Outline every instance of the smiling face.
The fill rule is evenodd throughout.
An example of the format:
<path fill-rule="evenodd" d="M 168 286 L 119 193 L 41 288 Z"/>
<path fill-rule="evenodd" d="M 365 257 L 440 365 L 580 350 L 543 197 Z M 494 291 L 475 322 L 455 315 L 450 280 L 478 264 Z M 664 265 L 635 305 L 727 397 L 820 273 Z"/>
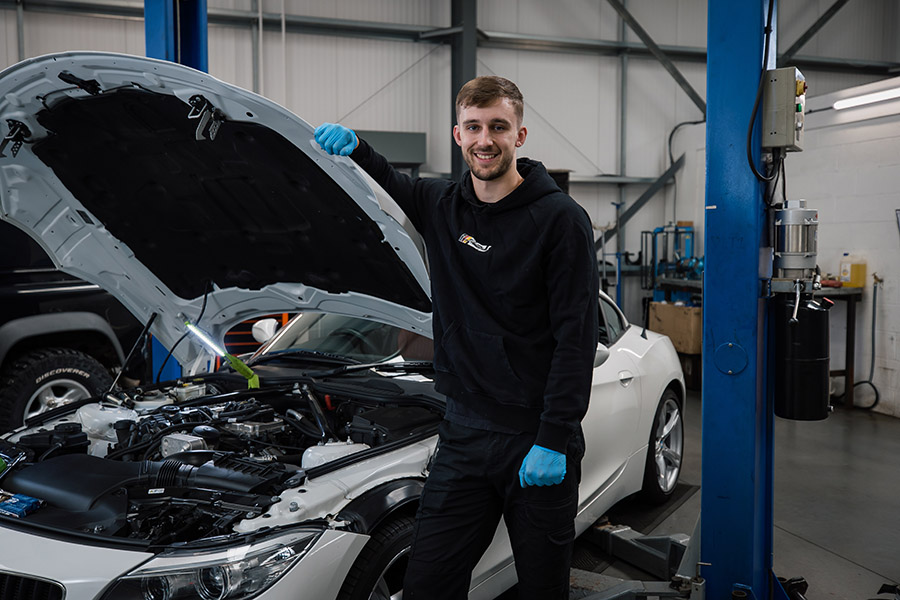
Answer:
<path fill-rule="evenodd" d="M 527 131 L 522 125 L 512 102 L 507 98 L 502 98 L 489 106 L 461 106 L 457 113 L 458 124 L 454 128 L 454 139 L 461 148 L 464 160 L 469 167 L 473 177 L 483 181 L 493 181 L 512 174 L 516 157 L 516 148 L 524 143 Z"/>

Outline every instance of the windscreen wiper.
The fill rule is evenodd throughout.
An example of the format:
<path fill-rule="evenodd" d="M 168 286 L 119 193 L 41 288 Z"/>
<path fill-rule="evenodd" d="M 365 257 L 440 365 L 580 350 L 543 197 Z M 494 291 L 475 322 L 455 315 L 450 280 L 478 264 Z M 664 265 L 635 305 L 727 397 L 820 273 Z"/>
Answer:
<path fill-rule="evenodd" d="M 326 362 L 337 362 L 347 366 L 355 365 L 360 363 L 360 361 L 346 356 L 315 350 L 301 348 L 270 352 L 259 356 L 251 362 L 247 361 L 250 366 L 278 359 L 291 360 L 298 360 Z"/>
<path fill-rule="evenodd" d="M 433 361 L 402 361 L 398 362 L 381 362 L 347 365 L 326 371 L 307 374 L 311 377 L 328 377 L 373 369 L 381 371 L 406 372 L 416 372 L 421 373 L 434 371 Z"/>

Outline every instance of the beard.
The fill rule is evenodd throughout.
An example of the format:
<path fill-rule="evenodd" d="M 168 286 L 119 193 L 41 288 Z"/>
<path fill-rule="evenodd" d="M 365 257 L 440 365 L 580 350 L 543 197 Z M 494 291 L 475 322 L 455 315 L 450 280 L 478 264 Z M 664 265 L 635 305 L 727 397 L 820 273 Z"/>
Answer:
<path fill-rule="evenodd" d="M 462 153 L 463 157 L 471 172 L 473 177 L 483 181 L 491 181 L 499 178 L 506 174 L 510 169 L 512 165 L 512 155 L 506 153 L 502 153 L 498 162 L 494 165 L 490 167 L 486 167 L 479 164 L 472 151 Z"/>

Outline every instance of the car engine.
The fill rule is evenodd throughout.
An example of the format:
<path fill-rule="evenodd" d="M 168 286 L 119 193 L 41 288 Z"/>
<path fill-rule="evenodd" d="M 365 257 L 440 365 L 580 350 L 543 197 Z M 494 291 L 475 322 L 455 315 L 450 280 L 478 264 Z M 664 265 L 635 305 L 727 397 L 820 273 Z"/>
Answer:
<path fill-rule="evenodd" d="M 120 539 L 141 540 L 155 546 L 230 534 L 237 522 L 263 515 L 285 491 L 346 465 L 434 435 L 441 416 L 441 405 L 432 398 L 400 394 L 344 393 L 340 387 L 297 383 L 260 389 L 231 391 L 214 377 L 165 387 L 116 393 L 99 402 L 84 403 L 61 416 L 49 413 L 42 424 L 0 439 L 0 453 L 13 465 L 1 474 L 0 487 L 7 491 L 43 500 L 41 508 L 25 517 L 29 522 L 53 528 Z M 356 384 L 354 391 L 370 387 Z"/>

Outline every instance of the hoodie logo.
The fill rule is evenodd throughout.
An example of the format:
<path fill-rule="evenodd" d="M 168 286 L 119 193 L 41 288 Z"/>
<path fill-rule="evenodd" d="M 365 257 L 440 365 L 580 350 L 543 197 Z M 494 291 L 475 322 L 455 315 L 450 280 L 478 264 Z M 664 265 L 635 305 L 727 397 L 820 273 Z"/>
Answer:
<path fill-rule="evenodd" d="M 458 241 L 466 245 L 475 249 L 480 252 L 484 253 L 490 250 L 491 246 L 486 246 L 478 242 L 471 236 L 467 234 L 463 233 L 460 237 Z"/>

